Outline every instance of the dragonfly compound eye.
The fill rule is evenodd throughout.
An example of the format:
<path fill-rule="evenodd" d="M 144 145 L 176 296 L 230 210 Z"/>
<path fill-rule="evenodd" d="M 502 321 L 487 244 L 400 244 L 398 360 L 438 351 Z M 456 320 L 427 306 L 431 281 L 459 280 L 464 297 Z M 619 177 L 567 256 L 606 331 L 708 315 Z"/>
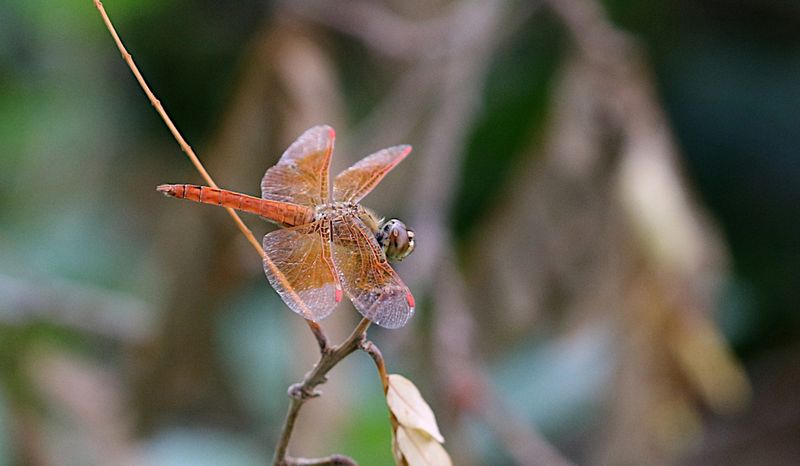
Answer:
<path fill-rule="evenodd" d="M 400 261 L 409 255 L 413 250 L 415 246 L 415 233 L 402 222 L 396 219 L 391 219 L 384 224 L 376 236 L 376 238 L 382 247 L 386 256 L 389 260 Z"/>

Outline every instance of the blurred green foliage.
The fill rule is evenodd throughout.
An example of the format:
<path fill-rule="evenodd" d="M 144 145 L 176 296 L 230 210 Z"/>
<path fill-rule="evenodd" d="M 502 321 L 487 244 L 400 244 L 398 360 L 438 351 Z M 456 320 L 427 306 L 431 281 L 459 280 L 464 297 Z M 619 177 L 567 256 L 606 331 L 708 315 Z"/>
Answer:
<path fill-rule="evenodd" d="M 473 130 L 462 172 L 463 183 L 453 213 L 454 229 L 459 237 L 466 238 L 472 228 L 499 197 L 503 197 L 508 179 L 520 162 L 520 156 L 527 153 L 526 149 L 532 146 L 540 132 L 548 109 L 550 82 L 563 51 L 563 33 L 555 20 L 546 14 L 536 18 L 500 56 L 495 57 L 484 93 L 485 103 Z"/>
<path fill-rule="evenodd" d="M 106 288 L 136 295 L 155 304 L 162 299 L 169 276 L 161 270 L 153 238 L 159 233 L 153 189 L 166 173 L 190 173 L 186 162 L 123 65 L 90 0 L 8 2 L 0 6 L 0 273 L 36 284 L 55 277 L 81 286 Z M 768 350 L 795 342 L 800 332 L 800 117 L 800 12 L 791 2 L 610 0 L 605 3 L 617 24 L 636 35 L 653 64 L 660 94 L 682 150 L 687 174 L 723 230 L 733 255 L 735 275 L 722 302 L 723 322 L 742 356 L 754 358 Z M 242 2 L 123 0 L 106 3 L 145 76 L 190 142 L 203 148 L 234 88 L 248 42 L 260 25 L 275 15 L 275 5 L 249 0 Z M 225 368 L 232 390 L 259 434 L 240 434 L 193 425 L 165 426 L 147 441 L 146 452 L 158 464 L 261 465 L 284 414 L 291 356 L 282 349 L 291 345 L 287 313 L 259 276 L 251 285 L 216 303 L 214 353 Z M 453 233 L 468 247 L 472 231 L 507 193 L 507 182 L 539 137 L 549 111 L 551 80 L 567 49 L 562 29 L 551 16 L 537 14 L 493 61 L 478 120 L 472 129 L 452 218 Z M 603 342 L 599 336 L 565 356 L 533 339 L 502 350 L 490 363 L 500 386 L 519 387 L 521 379 L 538 381 L 539 400 L 512 390 L 507 393 L 523 415 L 558 440 L 580 426 L 575 413 L 592 416 L 598 389 L 611 369 L 574 355 L 592 355 Z M 37 322 L 19 327 L 0 324 L 0 399 L 33 402 L 22 357 L 35 341 L 61 345 L 68 351 L 117 363 L 119 357 L 103 339 Z M 338 441 L 343 451 L 369 464 L 388 464 L 391 460 L 387 411 L 371 366 L 364 365 L 349 384 L 371 388 L 351 394 L 357 408 Z M 325 37 L 337 64 L 350 117 L 355 121 L 365 115 L 380 93 L 382 80 L 364 82 L 361 71 L 371 64 L 369 52 L 353 40 L 330 33 Z M 12 464 L 9 410 L 0 402 L 0 464 Z M 393 366 L 411 370 L 426 365 L 399 360 Z M 0 297 L 0 317 L 9 303 Z M 569 380 L 571 391 L 553 381 Z"/>

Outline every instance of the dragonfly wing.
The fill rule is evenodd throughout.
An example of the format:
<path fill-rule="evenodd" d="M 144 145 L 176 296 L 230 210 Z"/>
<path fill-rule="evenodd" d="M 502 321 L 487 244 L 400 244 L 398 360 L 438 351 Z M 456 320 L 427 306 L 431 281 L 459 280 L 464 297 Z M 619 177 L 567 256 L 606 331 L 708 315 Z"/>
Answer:
<path fill-rule="evenodd" d="M 333 192 L 335 201 L 349 201 L 355 203 L 359 202 L 366 195 L 382 180 L 384 176 L 411 152 L 411 146 L 405 145 L 400 145 L 381 150 L 364 158 L 349 168 L 342 172 L 335 178 Z"/>
<path fill-rule="evenodd" d="M 284 301 L 293 311 L 310 320 L 317 321 L 327 317 L 341 299 L 342 292 L 335 271 L 331 255 L 330 240 L 330 223 L 326 221 L 318 221 L 301 226 L 276 230 L 266 235 L 263 241 L 263 245 L 266 256 L 264 263 L 264 269 L 270 283 Z"/>
<path fill-rule="evenodd" d="M 385 328 L 399 328 L 406 324 L 414 312 L 414 299 L 410 291 L 387 261 L 381 248 L 368 228 L 359 219 L 352 217 L 340 217 L 332 221 L 333 237 L 332 249 L 335 266 L 344 290 L 349 296 L 357 310 L 365 317 Z"/>
<path fill-rule="evenodd" d="M 328 126 L 323 125 L 313 127 L 304 133 L 285 151 L 277 164 L 267 170 L 262 180 L 262 198 L 272 200 L 310 206 L 314 206 L 327 203 L 329 199 L 328 179 L 330 158 L 333 150 L 335 135 L 334 130 Z"/>

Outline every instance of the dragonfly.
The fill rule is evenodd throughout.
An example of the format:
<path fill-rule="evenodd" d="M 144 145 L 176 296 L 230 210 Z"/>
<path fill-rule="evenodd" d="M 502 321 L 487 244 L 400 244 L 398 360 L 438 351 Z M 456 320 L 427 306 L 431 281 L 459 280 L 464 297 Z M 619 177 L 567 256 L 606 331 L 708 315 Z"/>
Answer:
<path fill-rule="evenodd" d="M 346 293 L 358 311 L 377 325 L 392 329 L 404 326 L 414 313 L 415 303 L 413 295 L 390 264 L 388 260 L 401 261 L 415 249 L 415 232 L 398 219 L 382 220 L 372 211 L 359 203 L 388 173 L 410 153 L 412 146 L 400 145 L 384 149 L 369 155 L 337 175 L 329 189 L 329 167 L 336 134 L 331 126 L 321 125 L 307 130 L 283 153 L 277 164 L 267 170 L 261 182 L 262 198 L 218 188 L 186 184 L 166 184 L 158 186 L 157 190 L 168 196 L 230 208 L 257 215 L 282 227 L 265 235 L 263 239 L 264 270 L 270 284 L 290 309 L 305 318 L 317 322 L 330 315 Z"/>

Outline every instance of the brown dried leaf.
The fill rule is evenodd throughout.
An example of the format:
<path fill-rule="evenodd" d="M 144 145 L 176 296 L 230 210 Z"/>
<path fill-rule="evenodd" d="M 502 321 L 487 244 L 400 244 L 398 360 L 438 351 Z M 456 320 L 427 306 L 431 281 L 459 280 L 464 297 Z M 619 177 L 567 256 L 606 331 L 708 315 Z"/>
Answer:
<path fill-rule="evenodd" d="M 444 443 L 444 438 L 440 432 L 433 412 L 423 398 L 415 385 L 409 379 L 397 374 L 389 374 L 389 388 L 386 396 L 388 406 L 397 419 L 400 425 L 421 430 L 439 443 Z"/>
<path fill-rule="evenodd" d="M 413 428 L 407 428 L 401 425 L 397 430 L 395 439 L 397 448 L 408 466 L 452 466 L 452 461 L 447 452 L 440 443 L 423 431 Z"/>

